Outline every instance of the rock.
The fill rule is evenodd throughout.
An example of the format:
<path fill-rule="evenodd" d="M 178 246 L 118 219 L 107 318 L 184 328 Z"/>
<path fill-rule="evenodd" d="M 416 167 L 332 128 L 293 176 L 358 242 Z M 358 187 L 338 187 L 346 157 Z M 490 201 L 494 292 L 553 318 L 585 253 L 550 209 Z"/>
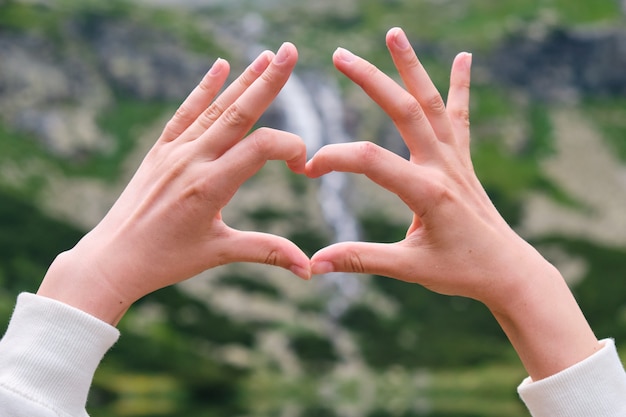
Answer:
<path fill-rule="evenodd" d="M 65 157 L 72 157 L 79 153 L 101 152 L 110 149 L 112 142 L 97 126 L 97 118 L 104 108 L 111 103 L 112 96 L 102 77 L 87 64 L 79 49 L 69 44 L 63 48 L 40 35 L 0 33 L 0 48 L 3 52 L 3 63 L 0 67 L 0 111 L 3 124 L 13 130 L 35 137 L 54 155 Z"/>
<path fill-rule="evenodd" d="M 558 28 L 553 28 L 545 31 L 545 36 L 535 36 L 530 32 L 518 34 L 505 41 L 495 52 L 492 58 L 493 77 L 502 84 L 514 86 L 526 91 L 532 96 L 547 101 L 568 102 L 577 100 L 581 96 L 617 96 L 626 94 L 626 33 L 623 29 L 605 30 L 595 30 L 587 29 L 573 30 Z"/>
<path fill-rule="evenodd" d="M 25 109 L 14 117 L 15 127 L 19 130 L 33 134 L 55 155 L 65 157 L 75 157 L 86 154 L 101 153 L 107 153 L 113 150 L 114 142 L 112 138 L 101 131 L 96 122 L 99 112 L 98 108 L 70 106 L 55 108 Z"/>
<path fill-rule="evenodd" d="M 178 38 L 161 30 L 139 26 L 126 21 L 112 20 L 104 20 L 89 29 L 93 35 L 89 40 L 96 54 L 99 69 L 111 87 L 124 93 L 143 100 L 181 100 L 196 85 L 212 63 L 211 57 L 201 56 L 190 51 Z"/>
<path fill-rule="evenodd" d="M 128 20 L 99 20 L 95 18 L 88 23 L 69 20 L 61 25 L 59 39 L 47 39 L 42 32 L 0 32 L 0 49 L 3 55 L 0 67 L 0 120 L 7 128 L 35 138 L 54 156 L 70 159 L 110 151 L 115 147 L 114 139 L 105 134 L 98 124 L 98 117 L 120 97 L 145 100 L 181 101 L 197 83 L 210 65 L 211 59 L 189 51 L 178 38 L 158 29 L 148 29 Z"/>

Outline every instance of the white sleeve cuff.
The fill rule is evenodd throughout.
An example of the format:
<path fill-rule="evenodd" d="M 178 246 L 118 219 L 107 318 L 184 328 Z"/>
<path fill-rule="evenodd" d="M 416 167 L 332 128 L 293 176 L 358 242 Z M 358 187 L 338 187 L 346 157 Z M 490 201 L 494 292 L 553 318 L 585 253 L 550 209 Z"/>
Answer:
<path fill-rule="evenodd" d="M 32 294 L 24 293 L 19 295 L 15 309 L 8 328 L 0 343 L 0 387 L 36 402 L 63 415 L 85 415 L 85 408 L 88 392 L 96 369 L 104 355 L 119 338 L 119 331 L 114 327 L 82 311 L 57 301 Z"/>
<path fill-rule="evenodd" d="M 526 378 L 518 388 L 518 392 L 533 417 L 590 417 L 626 417 L 626 373 L 617 353 L 614 340 L 605 338 L 603 348 L 584 360 L 550 377 L 534 382 L 530 378 Z"/>

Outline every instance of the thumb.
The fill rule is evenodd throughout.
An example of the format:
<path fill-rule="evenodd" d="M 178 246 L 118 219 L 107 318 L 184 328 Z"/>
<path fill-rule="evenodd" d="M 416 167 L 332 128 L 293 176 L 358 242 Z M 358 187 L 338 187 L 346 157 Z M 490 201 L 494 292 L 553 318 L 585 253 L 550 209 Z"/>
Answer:
<path fill-rule="evenodd" d="M 242 231 L 231 229 L 229 236 L 223 241 L 226 263 L 237 262 L 248 262 L 272 265 L 284 268 L 289 270 L 300 278 L 307 280 L 311 278 L 310 261 L 306 254 L 292 242 L 285 238 L 270 234 L 255 232 Z"/>
<path fill-rule="evenodd" d="M 362 273 L 380 275 L 401 279 L 407 270 L 404 264 L 400 246 L 396 243 L 389 244 L 383 243 L 349 242 L 342 242 L 324 248 L 317 252 L 311 259 L 311 270 L 312 274 L 322 274 L 332 272 L 343 272 Z"/>

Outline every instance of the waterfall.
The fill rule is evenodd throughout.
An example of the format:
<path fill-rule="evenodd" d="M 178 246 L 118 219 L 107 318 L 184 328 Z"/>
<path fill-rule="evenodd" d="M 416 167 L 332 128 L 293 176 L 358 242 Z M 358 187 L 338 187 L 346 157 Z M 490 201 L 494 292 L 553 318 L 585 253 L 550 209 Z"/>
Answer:
<path fill-rule="evenodd" d="M 352 141 L 343 126 L 344 113 L 338 86 L 331 79 L 318 77 L 312 78 L 306 83 L 294 72 L 278 96 L 276 102 L 285 119 L 285 129 L 302 137 L 306 144 L 309 158 L 324 145 Z M 346 173 L 332 172 L 321 177 L 319 181 L 318 200 L 323 217 L 334 233 L 333 242 L 352 241 L 359 240 L 359 226 L 354 214 L 346 200 L 345 195 L 349 185 L 349 179 Z M 328 274 L 325 279 L 337 288 L 337 296 L 330 299 L 328 304 L 329 312 L 334 315 L 340 315 L 360 292 L 361 288 L 360 281 L 355 275 L 344 273 Z"/>
<path fill-rule="evenodd" d="M 350 142 L 351 138 L 344 128 L 344 111 L 339 88 L 332 78 L 318 74 L 308 76 L 306 81 L 294 71 L 275 100 L 275 104 L 284 119 L 284 125 L 280 127 L 301 137 L 307 146 L 307 157 L 311 157 L 326 144 Z M 347 241 L 358 241 L 360 236 L 358 222 L 345 197 L 349 184 L 349 179 L 346 173 L 332 172 L 323 176 L 319 180 L 318 201 L 323 217 L 333 232 L 333 243 Z M 327 303 L 329 314 L 334 317 L 340 316 L 361 292 L 361 280 L 353 274 L 343 273 L 325 274 L 322 279 L 334 287 Z M 237 33 L 241 38 L 249 40 L 248 55 L 251 60 L 266 48 L 257 41 L 267 29 L 264 18 L 256 13 L 249 13 L 242 21 L 242 26 Z"/>

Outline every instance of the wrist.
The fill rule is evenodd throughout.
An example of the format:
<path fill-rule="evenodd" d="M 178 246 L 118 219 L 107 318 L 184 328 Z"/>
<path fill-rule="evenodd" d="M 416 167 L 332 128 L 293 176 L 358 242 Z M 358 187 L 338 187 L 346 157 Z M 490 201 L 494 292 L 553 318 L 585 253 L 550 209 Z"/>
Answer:
<path fill-rule="evenodd" d="M 513 345 L 529 374 L 533 380 L 539 380 L 557 373 L 587 358 L 601 347 L 568 286 L 558 270 L 538 254 L 528 262 L 513 264 L 519 267 L 510 273 L 512 285 L 508 290 L 508 296 L 487 305 Z"/>
<path fill-rule="evenodd" d="M 110 284 L 105 275 L 94 263 L 90 263 L 89 258 L 81 255 L 78 249 L 74 248 L 57 256 L 50 266 L 37 292 L 38 295 L 56 300 L 81 310 L 105 322 L 116 326 L 132 303 L 120 295 Z"/>

